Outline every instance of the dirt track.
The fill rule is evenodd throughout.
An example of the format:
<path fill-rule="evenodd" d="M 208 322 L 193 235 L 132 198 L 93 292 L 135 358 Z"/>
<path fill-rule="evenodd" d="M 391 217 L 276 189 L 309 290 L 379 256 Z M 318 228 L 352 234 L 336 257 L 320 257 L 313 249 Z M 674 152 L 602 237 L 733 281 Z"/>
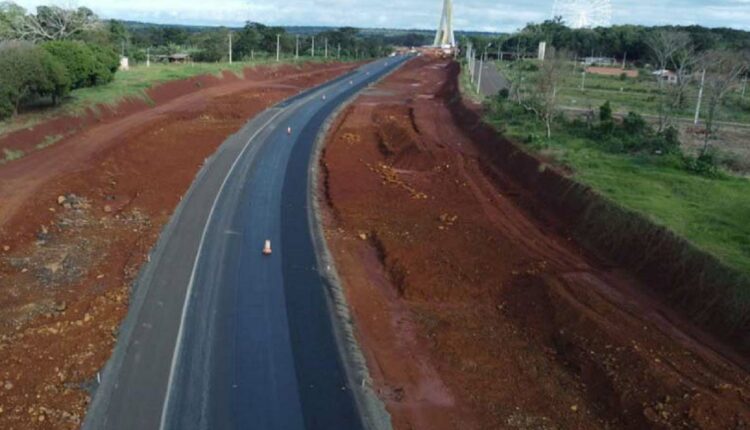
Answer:
<path fill-rule="evenodd" d="M 456 124 L 446 101 L 456 96 L 456 67 L 448 62 L 419 58 L 361 97 L 342 114 L 330 133 L 323 160 L 321 186 L 327 201 L 326 231 L 351 305 L 368 364 L 397 429 L 584 428 L 745 428 L 750 425 L 750 378 L 747 359 L 716 342 L 645 292 L 657 286 L 643 285 L 619 269 L 583 252 L 569 237 L 559 219 L 539 211 L 533 191 L 519 188 L 507 175 L 481 162 L 479 147 L 486 142 L 472 142 L 461 129 L 471 124 Z"/>
<path fill-rule="evenodd" d="M 203 162 L 226 137 L 241 127 L 252 115 L 306 87 L 326 81 L 354 67 L 354 65 L 306 65 L 302 70 L 290 67 L 256 69 L 245 74 L 247 79 L 203 77 L 170 83 L 150 91 L 156 107 L 130 102 L 100 118 L 68 119 L 83 128 L 57 144 L 0 167 L 0 364 L 0 429 L 46 428 L 53 429 L 78 428 L 90 398 L 85 390 L 110 354 L 121 318 L 126 314 L 130 285 L 164 225 Z M 35 127 L 35 134 L 66 130 L 66 120 Z M 13 143 L 13 136 L 0 141 L 0 146 Z"/>

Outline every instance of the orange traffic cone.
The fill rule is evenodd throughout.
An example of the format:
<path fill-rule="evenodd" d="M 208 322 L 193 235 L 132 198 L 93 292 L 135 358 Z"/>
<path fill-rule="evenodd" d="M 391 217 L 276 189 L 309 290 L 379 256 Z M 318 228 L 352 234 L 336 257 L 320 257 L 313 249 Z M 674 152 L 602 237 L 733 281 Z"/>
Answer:
<path fill-rule="evenodd" d="M 263 255 L 269 255 L 272 253 L 271 244 L 270 240 L 265 240 L 264 246 L 262 251 Z"/>

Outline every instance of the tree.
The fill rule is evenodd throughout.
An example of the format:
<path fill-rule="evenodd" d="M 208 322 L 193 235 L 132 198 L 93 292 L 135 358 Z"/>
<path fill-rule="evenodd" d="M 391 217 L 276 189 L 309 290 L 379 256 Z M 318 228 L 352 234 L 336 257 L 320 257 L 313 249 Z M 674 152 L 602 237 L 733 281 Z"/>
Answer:
<path fill-rule="evenodd" d="M 37 97 L 51 96 L 55 103 L 70 90 L 70 83 L 64 66 L 46 51 L 27 42 L 20 41 L 0 42 L 0 117 L 17 113 L 22 103 L 27 100 Z"/>
<path fill-rule="evenodd" d="M 746 54 L 744 58 L 735 52 L 711 50 L 705 53 L 701 59 L 702 68 L 706 71 L 704 90 L 704 96 L 706 108 L 706 114 L 704 142 L 701 154 L 707 154 L 710 139 L 715 133 L 717 128 L 715 122 L 724 98 L 740 81 L 741 77 L 748 71 L 748 59 Z"/>
<path fill-rule="evenodd" d="M 658 132 L 664 131 L 670 124 L 671 115 L 668 106 L 668 91 L 664 91 L 664 82 L 662 74 L 673 62 L 676 53 L 687 48 L 690 42 L 690 38 L 687 34 L 673 31 L 662 30 L 651 34 L 646 41 L 651 51 L 658 73 L 655 75 L 659 85 L 661 95 L 661 99 L 659 104 L 658 127 Z"/>
<path fill-rule="evenodd" d="M 241 31 L 236 34 L 236 40 L 233 41 L 233 57 L 240 59 L 250 57 L 254 51 L 260 51 L 260 44 L 262 37 L 261 33 L 259 32 L 254 23 L 247 22 Z"/>
<path fill-rule="evenodd" d="M 228 53 L 228 33 L 226 29 L 219 29 L 221 30 L 206 32 L 205 34 L 201 34 L 196 46 L 201 50 L 194 56 L 197 61 L 212 62 L 217 62 L 222 60 Z"/>
<path fill-rule="evenodd" d="M 686 98 L 686 94 L 689 86 L 692 82 L 695 75 L 695 67 L 699 58 L 694 46 L 691 42 L 689 42 L 678 49 L 672 56 L 672 63 L 677 80 L 675 84 L 670 86 L 668 91 L 670 100 L 670 108 L 673 110 L 679 110 L 685 106 Z"/>
<path fill-rule="evenodd" d="M 9 40 L 18 38 L 16 34 L 15 29 L 25 17 L 26 13 L 25 9 L 11 2 L 0 2 L 0 40 Z"/>
<path fill-rule="evenodd" d="M 66 68 L 72 84 L 72 89 L 92 86 L 112 81 L 114 73 L 119 65 L 119 57 L 109 48 L 94 45 L 93 48 L 80 41 L 51 41 L 40 45 L 61 62 Z"/>
<path fill-rule="evenodd" d="M 558 93 L 564 75 L 569 62 L 566 54 L 551 48 L 547 53 L 547 58 L 543 61 L 537 74 L 533 82 L 533 90 L 529 98 L 523 103 L 527 110 L 534 112 L 537 116 L 545 125 L 547 138 L 551 138 L 552 132 L 551 127 L 558 104 Z"/>
<path fill-rule="evenodd" d="M 13 38 L 28 40 L 37 42 L 44 41 L 72 39 L 81 35 L 84 31 L 96 29 L 100 24 L 99 20 L 90 9 L 83 7 L 76 9 L 67 9 L 56 6 L 38 6 L 36 15 L 30 14 L 14 22 L 12 28 Z"/>

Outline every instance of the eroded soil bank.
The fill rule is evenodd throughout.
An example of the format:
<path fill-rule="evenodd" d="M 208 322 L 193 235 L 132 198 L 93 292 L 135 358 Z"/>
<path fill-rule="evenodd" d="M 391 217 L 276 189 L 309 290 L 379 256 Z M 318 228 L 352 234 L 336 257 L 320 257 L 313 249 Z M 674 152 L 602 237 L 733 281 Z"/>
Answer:
<path fill-rule="evenodd" d="M 252 116 L 304 88 L 319 84 L 356 67 L 351 64 L 319 65 L 258 69 L 244 79 L 203 77 L 171 83 L 151 91 L 157 107 L 136 107 L 128 104 L 91 123 L 60 142 L 0 167 L 0 371 L 0 429 L 71 429 L 79 427 L 90 398 L 86 390 L 112 351 L 120 321 L 127 312 L 130 285 L 167 220 L 207 156 Z M 36 126 L 36 132 L 53 132 L 64 125 Z"/>
<path fill-rule="evenodd" d="M 356 328 L 376 386 L 398 429 L 599 428 L 746 428 L 750 423 L 750 378 L 746 358 L 736 354 L 645 293 L 655 285 L 643 285 L 623 269 L 581 249 L 566 230 L 564 221 L 536 208 L 545 207 L 539 196 L 514 182 L 507 173 L 482 161 L 481 141 L 473 141 L 454 120 L 448 104 L 457 94 L 455 70 L 449 61 L 418 58 L 358 98 L 338 119 L 331 130 L 322 160 L 321 195 L 325 197 L 325 229 L 355 320 Z"/>

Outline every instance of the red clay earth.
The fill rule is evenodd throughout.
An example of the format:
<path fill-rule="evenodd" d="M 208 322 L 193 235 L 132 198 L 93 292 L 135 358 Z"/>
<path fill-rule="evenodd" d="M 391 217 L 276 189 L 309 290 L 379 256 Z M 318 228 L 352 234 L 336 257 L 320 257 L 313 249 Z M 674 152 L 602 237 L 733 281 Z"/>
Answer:
<path fill-rule="evenodd" d="M 534 196 L 479 158 L 481 142 L 473 142 L 455 121 L 447 102 L 457 96 L 455 63 L 420 57 L 362 95 L 340 115 L 331 130 L 321 162 L 321 195 L 325 197 L 325 229 L 354 317 L 358 335 L 377 390 L 393 418 L 395 429 L 644 429 L 740 429 L 750 427 L 750 378 L 747 360 L 715 342 L 645 292 L 649 289 L 624 272 L 583 251 L 567 236 L 560 220 L 531 210 Z"/>
<path fill-rule="evenodd" d="M 108 114 L 99 125 L 82 120 L 85 128 L 58 143 L 0 167 L 0 364 L 0 429 L 71 429 L 79 427 L 90 398 L 86 388 L 110 355 L 121 319 L 127 312 L 130 285 L 161 230 L 207 156 L 214 152 L 221 142 L 254 115 L 270 105 L 303 89 L 323 82 L 355 67 L 351 63 L 256 69 L 246 79 L 202 77 L 164 85 L 150 92 L 157 105 L 152 108 L 125 103 L 125 108 Z M 34 130 L 38 133 L 55 133 L 59 130 L 42 125 Z"/>

